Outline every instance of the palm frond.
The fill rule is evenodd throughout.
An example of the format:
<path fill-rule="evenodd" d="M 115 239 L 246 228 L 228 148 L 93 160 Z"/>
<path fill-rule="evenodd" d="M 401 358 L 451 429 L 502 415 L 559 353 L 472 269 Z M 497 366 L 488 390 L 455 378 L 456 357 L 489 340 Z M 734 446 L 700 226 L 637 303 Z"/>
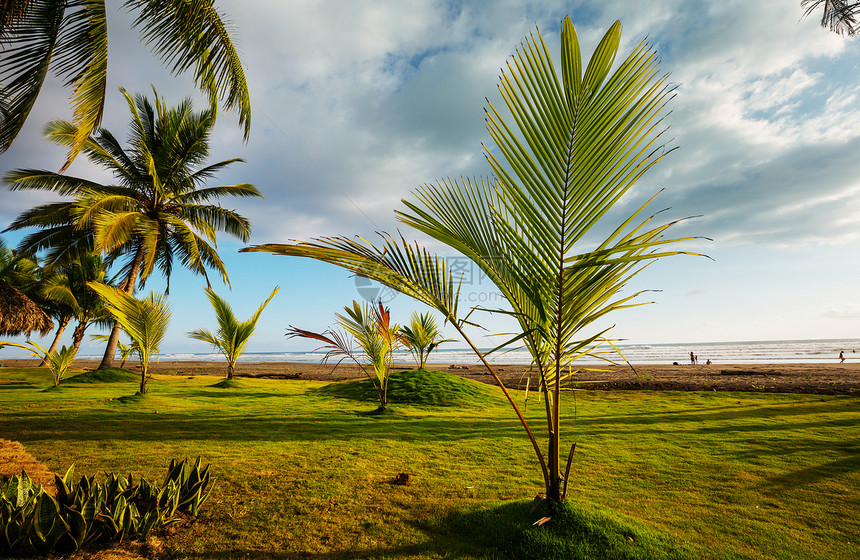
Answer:
<path fill-rule="evenodd" d="M 243 248 L 239 252 L 270 252 L 283 255 L 311 258 L 336 265 L 349 270 L 359 276 L 375 280 L 436 309 L 448 320 L 455 322 L 458 318 L 458 303 L 460 283 L 455 281 L 443 258 L 433 255 L 415 245 L 411 245 L 402 238 L 399 243 L 388 234 L 381 233 L 382 245 L 378 248 L 361 239 L 350 239 L 343 237 L 320 238 L 309 242 L 296 242 L 292 244 L 266 244 Z"/>
<path fill-rule="evenodd" d="M 52 55 L 58 39 L 65 12 L 66 3 L 49 0 L 30 0 L 29 6 L 6 24 L 0 39 L 0 47 L 3 51 L 3 55 L 0 59 L 0 84 L 2 84 L 2 96 L 0 96 L 0 152 L 6 151 L 12 143 L 23 126 L 37 98 L 51 63 Z"/>
<path fill-rule="evenodd" d="M 250 98 L 243 68 L 222 16 L 216 10 L 211 0 L 127 0 L 124 5 L 129 11 L 137 13 L 133 26 L 141 29 L 142 38 L 176 75 L 192 69 L 196 85 L 209 96 L 211 105 L 216 106 L 220 96 L 226 109 L 238 109 L 240 125 L 244 125 L 244 133 L 246 141 L 250 133 L 251 115 Z"/>
<path fill-rule="evenodd" d="M 803 17 L 807 17 L 820 8 L 823 10 L 820 22 L 821 27 L 827 28 L 831 31 L 840 35 L 855 36 L 860 30 L 858 23 L 858 17 L 860 17 L 860 2 L 851 2 L 843 0 L 801 0 L 801 6 L 804 10 Z"/>
<path fill-rule="evenodd" d="M 89 141 L 90 137 L 100 124 L 103 114 L 107 76 L 108 51 L 107 22 L 104 0 L 71 0 L 67 2 L 69 10 L 63 24 L 61 33 L 55 49 L 56 69 L 59 75 L 68 78 L 65 85 L 73 87 L 72 103 L 76 128 L 72 145 L 62 170 L 66 169 Z"/>

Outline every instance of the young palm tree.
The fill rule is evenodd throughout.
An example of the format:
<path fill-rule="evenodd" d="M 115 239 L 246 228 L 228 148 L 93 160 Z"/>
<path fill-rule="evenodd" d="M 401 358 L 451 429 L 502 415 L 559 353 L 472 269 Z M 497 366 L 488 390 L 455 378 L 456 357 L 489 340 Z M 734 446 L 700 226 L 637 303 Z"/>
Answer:
<path fill-rule="evenodd" d="M 419 369 L 424 369 L 425 365 L 430 353 L 442 343 L 452 339 L 442 339 L 440 330 L 436 321 L 429 312 L 419 313 L 414 311 L 410 317 L 410 324 L 401 326 L 398 335 L 403 344 L 408 348 L 415 358 Z"/>
<path fill-rule="evenodd" d="M 146 394 L 146 384 L 150 359 L 154 354 L 158 353 L 160 345 L 166 335 L 170 318 L 170 312 L 168 304 L 163 295 L 151 291 L 147 298 L 137 299 L 121 290 L 92 281 L 89 286 L 103 298 L 107 304 L 108 311 L 112 314 L 126 332 L 134 341 L 141 366 L 140 394 Z"/>
<path fill-rule="evenodd" d="M 495 148 L 485 152 L 495 176 L 484 179 L 446 180 L 419 190 L 398 218 L 471 259 L 504 295 L 522 332 L 516 337 L 530 351 L 545 399 L 547 451 L 543 450 L 511 395 L 465 331 L 466 321 L 458 315 L 459 286 L 442 260 L 404 241 L 384 235 L 381 248 L 359 239 L 332 237 L 288 244 L 269 244 L 242 249 L 313 258 L 333 263 L 413 297 L 440 311 L 482 360 L 504 392 L 532 443 L 544 480 L 547 499 L 556 503 L 565 499 L 574 446 L 569 451 L 566 469 L 561 465 L 561 403 L 566 373 L 578 357 L 590 352 L 606 333 L 585 331 L 596 321 L 612 311 L 636 305 L 632 300 L 639 294 L 620 294 L 629 279 L 655 258 L 680 253 L 663 249 L 663 245 L 681 240 L 662 237 L 671 223 L 653 226 L 653 217 L 641 218 L 644 206 L 610 230 L 608 238 L 589 249 L 588 241 L 595 237 L 594 228 L 639 178 L 668 152 L 661 142 L 663 110 L 674 90 L 658 72 L 658 56 L 643 42 L 611 72 L 620 41 L 621 25 L 617 21 L 604 36 L 584 69 L 577 37 L 569 17 L 561 24 L 561 77 L 557 73 L 540 33 L 525 40 L 502 75 L 499 89 L 512 119 L 506 120 L 492 104 L 487 109 L 487 124 Z"/>
<path fill-rule="evenodd" d="M 379 400 L 379 413 L 387 410 L 387 389 L 393 353 L 400 343 L 397 334 L 400 327 L 391 324 L 389 310 L 383 307 L 382 302 L 372 306 L 366 302 L 361 304 L 353 300 L 353 305 L 344 307 L 345 314 L 335 314 L 338 323 L 349 335 L 333 330 L 317 333 L 293 327 L 289 329 L 287 335 L 293 337 L 301 337 L 325 342 L 324 348 L 329 350 L 323 361 L 327 361 L 330 357 L 341 356 L 339 363 L 345 359 L 349 359 L 356 363 L 374 386 Z M 349 334 L 358 343 L 359 351 L 354 350 Z"/>
<path fill-rule="evenodd" d="M 0 3 L 0 49 L 4 53 L 0 61 L 0 88 L 5 93 L 0 100 L 0 154 L 8 148 L 23 127 L 51 67 L 73 90 L 71 99 L 76 130 L 64 169 L 68 166 L 100 124 L 103 114 L 108 63 L 108 36 L 105 1 L 12 0 Z M 246 140 L 250 131 L 250 99 L 242 65 L 228 31 L 228 25 L 211 0 L 126 0 L 122 6 L 137 17 L 131 26 L 140 30 L 142 40 L 176 75 L 192 70 L 196 85 L 207 94 L 214 111 L 220 96 L 226 109 L 237 109 Z"/>
<path fill-rule="evenodd" d="M 215 311 L 219 329 L 214 333 L 205 329 L 199 329 L 189 332 L 188 336 L 194 339 L 209 343 L 219 350 L 227 361 L 227 379 L 233 379 L 237 360 L 244 352 L 245 346 L 253 335 L 260 316 L 267 305 L 280 289 L 276 286 L 270 295 L 250 318 L 243 322 L 237 320 L 231 306 L 211 289 L 207 289 L 206 293 Z"/>
<path fill-rule="evenodd" d="M 59 350 L 51 351 L 36 343 L 28 339 L 25 344 L 10 342 L 0 342 L 0 348 L 7 345 L 21 348 L 30 352 L 34 357 L 39 358 L 49 367 L 52 374 L 53 384 L 54 387 L 59 387 L 74 359 L 77 351 L 74 347 L 68 347 L 64 344 Z"/>
<path fill-rule="evenodd" d="M 102 129 L 84 144 L 83 151 L 90 161 L 112 172 L 118 184 L 105 185 L 44 170 L 18 169 L 7 174 L 4 179 L 11 189 L 46 190 L 73 197 L 74 201 L 40 206 L 24 213 L 9 228 L 46 227 L 45 234 L 36 233 L 24 240 L 27 249 L 57 248 L 62 253 L 80 254 L 80 248 L 90 241 L 97 252 L 105 252 L 112 258 L 127 256 L 126 275 L 121 288 L 129 294 L 157 268 L 169 279 L 176 259 L 195 273 L 205 277 L 208 285 L 207 269 L 213 269 L 229 284 L 227 272 L 215 249 L 216 231 L 223 231 L 245 241 L 250 233 L 249 221 L 236 212 L 210 202 L 225 196 L 260 197 L 260 192 L 251 184 L 205 187 L 205 183 L 220 170 L 242 159 L 236 158 L 205 166 L 215 114 L 210 110 L 195 112 L 188 98 L 175 108 L 168 108 L 156 92 L 154 107 L 145 96 L 132 97 L 122 90 L 132 115 L 129 148 L 124 149 L 110 132 Z M 46 138 L 53 143 L 70 146 L 75 140 L 75 125 L 65 121 L 53 121 L 46 126 Z M 112 367 L 120 328 L 116 325 L 99 369 Z"/>

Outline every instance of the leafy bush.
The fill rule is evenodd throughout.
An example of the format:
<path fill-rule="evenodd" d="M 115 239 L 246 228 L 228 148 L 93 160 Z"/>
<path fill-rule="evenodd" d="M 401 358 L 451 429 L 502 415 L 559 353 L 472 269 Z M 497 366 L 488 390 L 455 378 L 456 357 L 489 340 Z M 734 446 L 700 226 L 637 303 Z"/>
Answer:
<path fill-rule="evenodd" d="M 135 483 L 130 474 L 128 478 L 110 473 L 103 483 L 96 482 L 94 477 L 82 477 L 78 483 L 73 482 L 74 466 L 70 467 L 62 478 L 55 475 L 56 497 L 49 494 L 39 484 L 35 484 L 25 472 L 18 476 L 12 476 L 4 487 L 0 486 L 0 553 L 20 555 L 29 554 L 46 554 L 76 550 L 87 544 L 97 542 L 121 541 L 125 538 L 144 539 L 152 529 L 167 526 L 181 521 L 180 512 L 195 516 L 211 491 L 209 465 L 201 468 L 199 457 L 192 467 L 185 461 L 171 461 L 163 484 L 153 484 L 143 479 Z"/>

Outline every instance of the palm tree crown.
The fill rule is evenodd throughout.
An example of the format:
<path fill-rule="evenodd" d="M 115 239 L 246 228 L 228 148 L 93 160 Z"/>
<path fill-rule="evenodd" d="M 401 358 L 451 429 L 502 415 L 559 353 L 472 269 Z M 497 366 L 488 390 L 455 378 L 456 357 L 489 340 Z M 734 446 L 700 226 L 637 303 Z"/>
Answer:
<path fill-rule="evenodd" d="M 196 274 L 204 276 L 209 285 L 207 270 L 212 268 L 229 284 L 227 272 L 215 249 L 216 231 L 223 231 L 245 241 L 251 233 L 249 221 L 236 212 L 210 202 L 224 196 L 261 197 L 260 192 L 251 184 L 206 187 L 205 183 L 219 171 L 242 159 L 235 158 L 208 165 L 209 141 L 215 117 L 211 109 L 195 112 L 189 99 L 170 109 L 156 92 L 154 104 L 142 95 L 134 97 L 122 89 L 132 116 L 129 148 L 123 148 L 111 132 L 102 129 L 85 143 L 83 150 L 89 160 L 113 173 L 117 184 L 106 185 L 45 170 L 19 169 L 9 172 L 4 179 L 11 189 L 49 190 L 75 199 L 71 201 L 38 206 L 22 214 L 8 229 L 31 227 L 46 228 L 25 238 L 25 245 L 32 250 L 53 247 L 61 255 L 68 246 L 86 247 L 90 242 L 97 251 L 107 253 L 111 259 L 126 255 L 124 290 L 130 293 L 157 268 L 169 279 L 176 260 Z M 76 126 L 66 121 L 53 121 L 46 126 L 46 139 L 58 145 L 72 145 Z M 109 345 L 103 365 L 115 354 L 114 342 Z"/>

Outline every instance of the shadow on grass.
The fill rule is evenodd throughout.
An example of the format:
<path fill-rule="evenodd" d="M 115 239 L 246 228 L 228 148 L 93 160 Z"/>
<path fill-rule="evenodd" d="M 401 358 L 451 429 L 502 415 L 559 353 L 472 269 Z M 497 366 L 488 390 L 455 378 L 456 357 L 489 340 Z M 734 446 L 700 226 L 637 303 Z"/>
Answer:
<path fill-rule="evenodd" d="M 0 383 L 0 392 L 8 390 L 27 389 L 33 389 L 37 387 L 34 383 L 32 383 L 25 381 L 4 381 Z"/>
<path fill-rule="evenodd" d="M 475 418 L 473 424 L 432 417 L 416 418 L 395 413 L 382 416 L 359 416 L 357 412 L 308 414 L 279 416 L 270 414 L 255 416 L 245 414 L 225 415 L 214 417 L 197 414 L 180 414 L 167 411 L 161 406 L 156 417 L 147 401 L 151 395 L 141 396 L 137 394 L 115 398 L 117 414 L 106 417 L 104 411 L 76 413 L 74 426 L 49 411 L 34 410 L 21 419 L 20 429 L 26 430 L 28 440 L 103 441 L 151 441 L 156 442 L 179 441 L 204 437 L 227 441 L 247 442 L 260 441 L 312 442 L 317 441 L 346 441 L 367 437 L 414 442 L 431 442 L 520 436 L 522 429 L 515 419 Z M 10 433 L 16 429 L 5 417 L 2 422 L 8 425 Z M 135 409 L 139 405 L 146 410 Z"/>
<path fill-rule="evenodd" d="M 429 537 L 424 542 L 408 545 L 359 550 L 344 550 L 319 553 L 300 551 L 252 550 L 237 548 L 186 554 L 187 558 L 210 560 L 226 558 L 268 558 L 280 560 L 299 558 L 326 560 L 346 559 L 436 557 L 443 558 L 515 558 L 521 560 L 563 559 L 568 560 L 608 559 L 613 560 L 685 560 L 699 557 L 684 546 L 643 523 L 604 508 L 581 509 L 568 503 L 555 508 L 552 521 L 540 527 L 532 526 L 535 521 L 544 515 L 546 511 L 530 512 L 530 502 L 514 502 L 440 516 L 436 519 L 424 520 L 417 527 Z"/>
<path fill-rule="evenodd" d="M 860 448 L 856 445 L 845 446 L 844 452 L 849 453 L 849 456 L 839 459 L 832 460 L 821 464 L 804 468 L 788 473 L 774 477 L 763 484 L 763 489 L 778 492 L 783 492 L 787 489 L 807 484 L 815 483 L 823 479 L 836 477 L 849 473 L 860 471 Z"/>

